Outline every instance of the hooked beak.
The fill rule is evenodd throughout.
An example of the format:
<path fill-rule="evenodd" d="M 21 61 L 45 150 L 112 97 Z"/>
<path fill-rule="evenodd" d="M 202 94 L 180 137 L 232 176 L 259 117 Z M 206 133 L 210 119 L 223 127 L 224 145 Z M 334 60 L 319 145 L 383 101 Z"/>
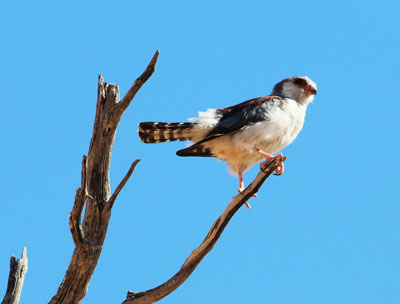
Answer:
<path fill-rule="evenodd" d="M 309 95 L 316 95 L 317 93 L 317 89 L 311 86 L 309 86 L 308 88 L 307 86 L 306 93 Z"/>

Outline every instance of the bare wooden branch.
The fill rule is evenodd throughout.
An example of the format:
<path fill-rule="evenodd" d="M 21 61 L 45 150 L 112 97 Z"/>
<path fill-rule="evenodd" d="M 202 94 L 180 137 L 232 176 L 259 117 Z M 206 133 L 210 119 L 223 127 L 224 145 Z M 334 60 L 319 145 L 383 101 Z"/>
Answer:
<path fill-rule="evenodd" d="M 107 207 L 111 209 L 114 203 L 120 192 L 123 188 L 131 176 L 136 166 L 141 160 L 142 159 L 136 159 L 132 164 L 130 168 L 115 190 L 113 194 L 106 205 Z"/>
<path fill-rule="evenodd" d="M 109 172 L 112 152 L 117 128 L 124 112 L 139 89 L 149 78 L 155 70 L 158 55 L 157 51 L 144 72 L 135 82 L 124 98 L 120 100 L 119 86 L 105 83 L 100 75 L 98 81 L 98 94 L 93 132 L 87 156 L 82 160 L 82 176 L 81 187 L 77 190 L 74 205 L 69 220 L 72 236 L 76 247 L 73 253 L 70 263 L 63 280 L 58 289 L 56 295 L 51 299 L 50 304 L 71 304 L 80 303 L 87 291 L 88 285 L 96 266 L 101 253 L 106 234 L 111 213 L 111 208 L 115 200 L 132 173 L 138 161 L 134 162 L 111 198 L 111 193 Z M 83 220 L 81 220 L 84 205 L 85 209 Z"/>
<path fill-rule="evenodd" d="M 136 80 L 123 98 L 121 99 L 118 85 L 106 84 L 100 74 L 98 81 L 98 94 L 93 132 L 88 153 L 82 160 L 81 187 L 77 189 L 73 208 L 70 214 L 69 221 L 72 237 L 76 247 L 73 253 L 70 264 L 55 296 L 51 299 L 50 304 L 80 303 L 87 291 L 88 285 L 96 266 L 101 253 L 107 231 L 112 208 L 120 192 L 128 181 L 140 159 L 133 162 L 130 168 L 111 196 L 110 179 L 109 174 L 111 158 L 116 132 L 122 116 L 134 97 L 142 86 L 149 78 L 154 73 L 159 53 L 157 50 L 145 71 Z M 256 193 L 266 179 L 286 158 L 281 159 L 272 159 L 261 171 L 253 182 L 241 193 L 234 198 L 223 213 L 214 223 L 203 242 L 191 253 L 178 272 L 170 279 L 158 287 L 142 292 L 128 292 L 127 298 L 123 303 L 153 303 L 163 298 L 179 287 L 191 274 L 208 252 L 212 250 L 230 220 L 240 207 Z M 85 206 L 85 212 L 82 220 L 83 209 Z"/>
<path fill-rule="evenodd" d="M 142 74 L 142 75 L 138 77 L 132 86 L 128 91 L 121 101 L 122 107 L 123 105 L 124 110 L 128 107 L 131 101 L 144 83 L 149 79 L 154 72 L 155 70 L 159 54 L 159 51 L 157 50 L 154 55 L 149 64 L 147 68 Z"/>
<path fill-rule="evenodd" d="M 75 200 L 72 211 L 69 215 L 69 224 L 73 240 L 75 245 L 82 254 L 85 250 L 84 246 L 85 243 L 84 240 L 83 232 L 81 224 L 81 218 L 83 209 L 86 199 L 87 194 L 86 193 L 86 164 L 87 158 L 85 154 L 82 159 L 81 180 L 81 187 L 76 190 Z"/>
<path fill-rule="evenodd" d="M 162 299 L 175 290 L 188 278 L 208 252 L 210 252 L 220 237 L 225 228 L 233 216 L 241 206 L 257 192 L 264 182 L 286 158 L 286 156 L 280 159 L 273 159 L 264 166 L 255 179 L 243 192 L 234 197 L 221 216 L 215 221 L 204 240 L 189 256 L 179 271 L 172 277 L 169 280 L 155 288 L 142 292 L 135 292 L 129 291 L 127 294 L 127 298 L 122 304 L 148 304 L 156 302 Z"/>
<path fill-rule="evenodd" d="M 11 256 L 10 261 L 10 270 L 7 288 L 5 296 L 1 304 L 18 304 L 20 300 L 22 289 L 24 282 L 25 276 L 28 269 L 28 265 L 27 252 L 26 247 L 24 247 L 22 253 L 21 258 L 16 260 L 14 256 Z"/>

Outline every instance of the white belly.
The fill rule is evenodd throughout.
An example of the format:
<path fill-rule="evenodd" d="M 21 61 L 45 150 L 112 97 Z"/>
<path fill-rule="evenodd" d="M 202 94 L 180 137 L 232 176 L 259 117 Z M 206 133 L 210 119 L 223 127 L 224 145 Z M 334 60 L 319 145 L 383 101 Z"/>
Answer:
<path fill-rule="evenodd" d="M 244 172 L 259 161 L 263 159 L 263 157 L 254 152 L 254 147 L 270 154 L 274 154 L 280 151 L 294 140 L 299 133 L 303 126 L 306 109 L 293 100 L 289 100 L 284 108 L 277 108 L 270 116 L 270 120 L 263 121 L 247 127 L 237 132 L 230 135 L 225 135 L 205 143 L 204 145 L 210 148 L 215 157 L 227 162 L 229 171 L 234 174 L 240 171 Z"/>

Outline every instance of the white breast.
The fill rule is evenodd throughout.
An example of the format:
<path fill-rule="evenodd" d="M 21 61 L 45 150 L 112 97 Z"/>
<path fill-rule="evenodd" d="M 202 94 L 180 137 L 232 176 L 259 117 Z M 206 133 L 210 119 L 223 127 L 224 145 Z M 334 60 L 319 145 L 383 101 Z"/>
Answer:
<path fill-rule="evenodd" d="M 273 112 L 269 114 L 269 119 L 255 124 L 238 133 L 234 138 L 235 143 L 239 145 L 243 145 L 251 148 L 255 147 L 271 154 L 275 154 L 291 143 L 297 136 L 302 128 L 304 123 L 305 113 L 305 107 L 290 99 L 287 99 L 285 103 L 280 107 L 276 107 Z"/>
<path fill-rule="evenodd" d="M 275 154 L 291 143 L 299 133 L 303 126 L 305 115 L 305 107 L 288 98 L 281 106 L 275 108 L 270 112 L 269 119 L 247 127 L 231 135 L 226 135 L 211 141 L 206 144 L 217 158 L 226 161 L 230 172 L 235 174 L 239 171 L 244 172 L 256 163 L 262 160 L 262 156 L 254 152 L 254 147 L 270 154 Z"/>

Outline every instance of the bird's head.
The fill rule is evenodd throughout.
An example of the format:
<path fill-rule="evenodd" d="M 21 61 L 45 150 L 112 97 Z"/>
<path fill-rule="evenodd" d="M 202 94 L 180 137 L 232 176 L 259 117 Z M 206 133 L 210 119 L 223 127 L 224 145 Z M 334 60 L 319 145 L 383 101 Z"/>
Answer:
<path fill-rule="evenodd" d="M 279 96 L 296 100 L 297 102 L 302 104 L 307 105 L 312 101 L 314 97 L 317 93 L 317 88 L 315 83 L 309 78 L 305 76 L 296 76 L 284 79 L 275 85 L 271 95 Z"/>

